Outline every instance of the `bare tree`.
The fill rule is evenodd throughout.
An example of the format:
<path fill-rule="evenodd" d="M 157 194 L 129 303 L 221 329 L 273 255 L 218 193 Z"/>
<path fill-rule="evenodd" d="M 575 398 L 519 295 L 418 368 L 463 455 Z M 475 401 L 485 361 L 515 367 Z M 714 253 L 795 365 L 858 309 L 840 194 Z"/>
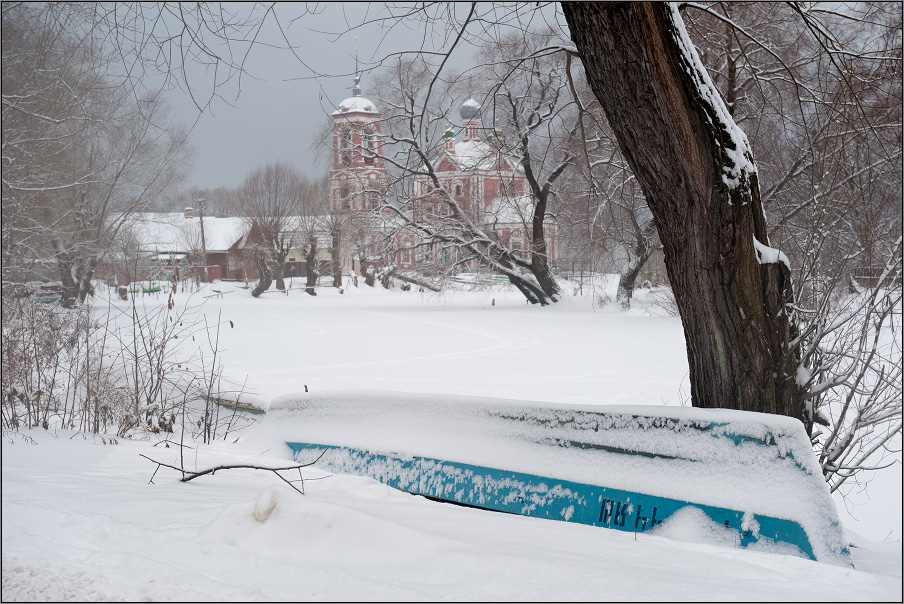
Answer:
<path fill-rule="evenodd" d="M 811 432 L 815 422 L 830 425 L 830 433 L 817 445 L 827 478 L 835 489 L 901 433 L 900 360 L 880 360 L 879 333 L 902 297 L 894 276 L 900 273 L 900 239 L 888 248 L 888 261 L 874 288 L 830 321 L 827 312 L 803 310 L 791 287 L 788 257 L 768 245 L 756 169 L 747 139 L 733 121 L 738 71 L 736 58 L 728 50 L 728 107 L 702 67 L 675 8 L 653 5 L 565 5 L 565 13 L 592 85 L 615 130 L 623 152 L 644 190 L 665 247 L 667 268 L 686 329 L 694 405 L 724 406 L 786 414 L 804 420 Z M 850 73 L 837 64 L 846 53 L 827 27 L 795 7 L 832 62 L 850 105 L 871 131 L 863 98 L 851 99 Z M 805 153 L 770 192 L 779 190 L 824 154 Z M 832 238 L 823 226 L 805 231 L 811 252 Z M 846 172 L 843 183 L 877 163 L 835 163 Z M 878 160 L 884 166 L 901 152 L 892 145 L 882 148 Z M 819 415 L 817 399 L 834 388 L 834 404 L 823 404 L 823 410 L 835 416 Z M 819 195 L 805 196 L 803 206 L 818 206 Z M 822 297 L 822 310 L 827 309 L 828 298 Z M 789 213 L 800 214 L 799 203 Z M 854 123 L 848 113 L 846 128 Z M 790 74 L 795 88 L 801 84 Z M 831 113 L 843 115 L 840 106 Z"/>
<path fill-rule="evenodd" d="M 295 168 L 287 163 L 270 163 L 251 172 L 241 186 L 240 194 L 245 205 L 248 228 L 248 240 L 254 248 L 254 260 L 260 275 L 258 284 L 251 292 L 256 297 L 268 289 L 273 278 L 276 282 L 276 289 L 285 290 L 284 273 L 285 263 L 290 251 L 298 245 L 299 229 L 298 210 L 302 203 L 302 178 Z"/>
<path fill-rule="evenodd" d="M 306 292 L 310 295 L 316 295 L 315 287 L 320 276 L 320 269 L 318 255 L 319 239 L 330 226 L 328 222 L 329 196 L 329 183 L 326 176 L 315 180 L 302 178 L 300 185 L 300 205 L 298 209 L 299 242 L 305 253 L 306 277 Z"/>
<path fill-rule="evenodd" d="M 99 41 L 88 35 L 80 37 L 59 31 L 56 8 L 22 5 L 3 8 L 3 208 L 11 220 L 4 220 L 4 276 L 19 268 L 30 258 L 54 256 L 64 291 L 63 304 L 86 300 L 95 269 L 114 244 L 132 214 L 142 210 L 183 175 L 189 151 L 185 131 L 168 122 L 165 103 L 155 94 L 135 98 L 128 89 L 115 86 L 106 74 L 110 60 Z M 82 25 L 77 12 L 70 14 L 63 10 L 63 16 Z"/>
<path fill-rule="evenodd" d="M 494 208 L 472 187 L 469 205 L 465 206 L 460 194 L 439 168 L 449 146 L 454 144 L 448 124 L 451 111 L 458 108 L 454 93 L 447 87 L 441 94 L 437 85 L 434 96 L 422 94 L 426 83 L 438 78 L 438 69 L 419 57 L 410 62 L 400 61 L 391 71 L 392 88 L 380 87 L 393 92 L 381 101 L 387 108 L 384 129 L 384 141 L 393 152 L 383 157 L 394 168 L 396 176 L 395 194 L 397 202 L 389 205 L 397 228 L 411 231 L 414 235 L 411 246 L 424 264 L 436 259 L 451 270 L 474 262 L 504 276 L 532 303 L 550 304 L 559 290 L 548 268 L 542 224 L 533 230 L 538 238 L 536 248 L 525 255 L 512 246 L 494 227 L 502 213 L 518 215 L 516 222 L 533 228 L 535 213 L 540 224 L 546 217 L 546 206 L 536 204 L 540 199 L 527 197 L 528 209 L 520 204 L 523 193 L 517 184 L 523 177 L 522 165 L 495 139 L 473 144 L 467 156 L 459 158 L 465 172 L 494 174 L 503 187 L 508 182 L 511 188 L 499 194 Z M 549 188 L 538 190 L 544 203 L 548 198 Z M 543 283 L 534 273 L 534 267 L 544 279 Z M 527 163 L 532 166 L 528 150 Z"/>
<path fill-rule="evenodd" d="M 553 218 L 554 187 L 573 161 L 564 139 L 576 137 L 577 127 L 568 92 L 566 57 L 534 52 L 549 45 L 553 32 L 538 34 L 514 34 L 485 42 L 479 61 L 484 67 L 465 78 L 441 80 L 441 67 L 419 59 L 400 63 L 378 88 L 389 92 L 383 103 L 392 108 L 386 120 L 390 133 L 389 141 L 398 151 L 392 163 L 397 171 L 398 216 L 416 235 L 408 245 L 423 267 L 436 258 L 452 269 L 475 262 L 505 275 L 531 302 L 547 304 L 556 300 L 560 289 L 551 269 L 548 224 Z M 477 95 L 482 103 L 472 99 L 462 106 L 462 153 L 456 152 L 455 129 L 445 126 L 452 123 L 450 113 L 457 108 L 456 91 L 475 79 L 488 84 L 490 89 Z M 499 181 L 497 191 L 484 191 L 479 182 L 486 176 Z M 460 167 L 461 174 L 448 173 L 449 161 Z M 493 125 L 488 127 L 480 123 L 481 115 Z M 431 79 L 430 94 L 421 94 Z"/>
<path fill-rule="evenodd" d="M 561 42 L 551 30 L 543 33 L 523 32 L 511 33 L 498 40 L 490 40 L 478 59 L 487 66 L 478 77 L 491 85 L 494 142 L 504 154 L 511 154 L 520 165 L 528 189 L 522 193 L 529 199 L 527 215 L 521 217 L 525 232 L 529 233 L 531 271 L 550 299 L 555 300 L 560 291 L 550 269 L 546 230 L 546 224 L 553 214 L 552 204 L 556 193 L 554 187 L 575 161 L 573 140 L 577 138 L 581 116 L 575 109 L 569 83 L 570 58 L 559 53 L 544 54 L 542 50 Z M 512 203 L 517 211 L 519 204 Z"/>

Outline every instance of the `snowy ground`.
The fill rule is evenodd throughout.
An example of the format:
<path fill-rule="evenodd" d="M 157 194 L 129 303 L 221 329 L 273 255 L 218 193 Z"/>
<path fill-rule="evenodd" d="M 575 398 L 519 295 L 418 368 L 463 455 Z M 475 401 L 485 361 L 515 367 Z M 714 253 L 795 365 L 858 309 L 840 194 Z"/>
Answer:
<path fill-rule="evenodd" d="M 3 600 L 446 600 L 901 600 L 901 466 L 886 472 L 858 497 L 857 521 L 839 509 L 853 541 L 856 571 L 790 557 L 542 520 L 493 513 L 426 501 L 359 477 L 338 476 L 306 481 L 306 496 L 298 495 L 265 471 L 235 470 L 183 484 L 171 470 L 160 470 L 149 485 L 155 466 L 138 454 L 175 462 L 177 450 L 148 442 L 123 441 L 111 446 L 106 438 L 39 430 L 4 438 L 2 453 Z M 226 373 L 264 400 L 292 392 L 354 389 L 477 395 L 566 404 L 680 404 L 687 399 L 686 360 L 679 320 L 640 309 L 626 313 L 594 305 L 592 296 L 570 297 L 551 308 L 528 307 L 516 294 L 499 291 L 430 295 L 358 288 L 343 295 L 324 287 L 314 299 L 297 290 L 253 300 L 245 289 L 207 300 L 206 311 L 236 325 L 222 334 Z M 192 448 L 188 464 L 199 467 L 222 462 L 286 463 L 286 451 L 250 426 L 239 440 Z M 306 479 L 326 476 L 308 469 Z"/>

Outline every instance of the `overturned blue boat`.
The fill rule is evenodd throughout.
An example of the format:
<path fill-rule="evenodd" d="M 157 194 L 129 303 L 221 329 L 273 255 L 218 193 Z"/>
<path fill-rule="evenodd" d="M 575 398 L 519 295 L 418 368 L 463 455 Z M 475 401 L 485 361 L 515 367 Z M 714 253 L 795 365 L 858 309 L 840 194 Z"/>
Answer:
<path fill-rule="evenodd" d="M 722 534 L 722 542 L 848 566 L 852 565 L 834 504 L 801 423 L 791 418 L 736 411 L 669 407 L 555 406 L 487 398 L 381 392 L 298 393 L 273 400 L 265 420 L 283 438 L 299 463 L 319 458 L 318 466 L 337 473 L 364 475 L 409 493 L 479 508 L 641 533 L 652 532 L 668 536 L 668 524 L 700 518 Z"/>

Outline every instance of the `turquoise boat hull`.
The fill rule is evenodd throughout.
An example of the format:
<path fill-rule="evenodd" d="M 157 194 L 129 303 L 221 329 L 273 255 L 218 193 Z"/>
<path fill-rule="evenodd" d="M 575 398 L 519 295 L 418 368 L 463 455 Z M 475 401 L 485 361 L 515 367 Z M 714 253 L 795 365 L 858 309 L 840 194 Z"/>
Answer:
<path fill-rule="evenodd" d="M 298 462 L 312 461 L 322 453 L 325 466 L 341 471 L 370 477 L 399 490 L 439 500 L 478 508 L 539 518 L 571 522 L 637 533 L 649 531 L 683 508 L 692 506 L 702 511 L 713 521 L 738 532 L 740 546 L 747 547 L 760 543 L 781 543 L 794 546 L 787 551 L 815 560 L 812 547 L 803 528 L 795 521 L 758 515 L 753 518 L 758 526 L 756 533 L 745 529 L 745 518 L 743 512 L 685 501 L 511 471 L 428 458 L 375 453 L 351 448 L 312 443 L 286 442 Z"/>
<path fill-rule="evenodd" d="M 848 546 L 834 503 L 802 423 L 794 418 L 731 410 L 676 407 L 587 405 L 568 408 L 545 404 L 474 397 L 388 392 L 350 391 L 285 395 L 271 402 L 264 420 L 268 431 L 290 446 L 288 453 L 302 464 L 323 455 L 316 466 L 335 473 L 367 476 L 400 490 L 438 500 L 501 512 L 675 538 L 796 556 L 846 567 L 853 566 Z"/>

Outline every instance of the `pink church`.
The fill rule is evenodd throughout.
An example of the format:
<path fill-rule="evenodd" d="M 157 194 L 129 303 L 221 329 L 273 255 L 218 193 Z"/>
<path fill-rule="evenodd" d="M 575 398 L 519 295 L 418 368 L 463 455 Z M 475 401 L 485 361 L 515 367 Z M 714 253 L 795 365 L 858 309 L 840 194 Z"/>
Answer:
<path fill-rule="evenodd" d="M 451 125 L 444 136 L 442 151 L 431 161 L 442 185 L 475 223 L 493 231 L 502 243 L 516 250 L 530 250 L 532 203 L 521 165 L 504 154 L 491 136 L 484 140 L 479 104 L 471 97 L 461 105 L 461 141 L 457 141 Z M 385 206 L 390 179 L 385 166 L 382 147 L 381 115 L 375 103 L 363 97 L 356 77 L 352 97 L 344 100 L 333 113 L 333 154 L 330 175 L 331 213 L 358 218 L 382 216 L 384 225 L 392 213 Z M 416 269 L 428 264 L 447 264 L 461 259 L 447 257 L 435 246 L 424 245 L 413 232 L 395 234 L 394 262 L 402 269 Z M 416 201 L 408 206 L 414 220 L 423 215 L 448 211 L 439 199 L 426 196 L 433 184 L 426 176 L 415 176 Z M 550 265 L 555 265 L 556 245 L 555 225 L 548 225 L 546 234 Z M 360 232 L 357 236 L 368 247 L 382 235 L 372 229 L 370 233 Z"/>

